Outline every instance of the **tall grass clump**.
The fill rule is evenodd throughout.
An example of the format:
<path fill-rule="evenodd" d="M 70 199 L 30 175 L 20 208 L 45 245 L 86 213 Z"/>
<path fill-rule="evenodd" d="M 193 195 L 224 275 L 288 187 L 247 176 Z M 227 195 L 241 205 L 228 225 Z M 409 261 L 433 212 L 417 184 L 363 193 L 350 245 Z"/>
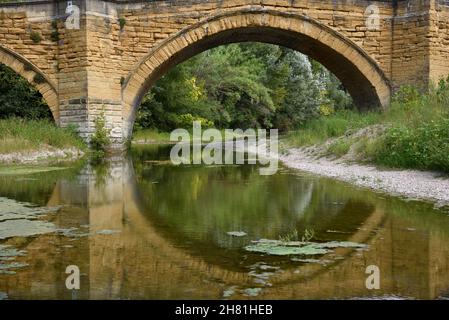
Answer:
<path fill-rule="evenodd" d="M 28 120 L 17 118 L 0 119 L 0 153 L 5 153 L 38 150 L 46 146 L 61 148 L 75 147 L 84 150 L 86 146 L 73 127 L 65 128 L 60 128 L 48 120 Z"/>
<path fill-rule="evenodd" d="M 363 113 L 353 110 L 340 110 L 328 116 L 322 116 L 307 122 L 297 130 L 289 132 L 284 138 L 284 140 L 288 145 L 297 147 L 318 144 L 324 142 L 328 139 L 341 136 L 348 132 L 350 130 L 356 130 L 380 122 L 383 115 L 378 111 L 372 111 Z"/>

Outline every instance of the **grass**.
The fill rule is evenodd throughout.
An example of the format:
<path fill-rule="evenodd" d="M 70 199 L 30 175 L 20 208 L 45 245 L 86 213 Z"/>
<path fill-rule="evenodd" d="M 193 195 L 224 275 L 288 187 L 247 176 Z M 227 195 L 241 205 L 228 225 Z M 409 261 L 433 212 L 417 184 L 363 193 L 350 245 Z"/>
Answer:
<path fill-rule="evenodd" d="M 377 111 L 362 113 L 350 110 L 343 110 L 329 116 L 324 116 L 310 121 L 303 125 L 300 129 L 287 133 L 283 138 L 283 142 L 292 147 L 298 147 L 319 144 L 324 142 L 329 139 L 342 136 L 350 130 L 355 130 L 379 123 L 385 118 L 385 115 Z"/>
<path fill-rule="evenodd" d="M 340 139 L 342 140 L 338 140 L 331 144 L 328 148 L 328 152 L 335 155 L 340 156 L 340 157 L 348 153 L 350 149 L 354 142 L 352 139 Z"/>
<path fill-rule="evenodd" d="M 46 146 L 61 148 L 75 147 L 82 150 L 86 150 L 86 145 L 73 129 L 69 128 L 59 128 L 51 122 L 46 120 L 26 120 L 15 118 L 0 120 L 0 153 L 24 152 L 28 151 L 39 150 Z"/>
<path fill-rule="evenodd" d="M 281 142 L 288 148 L 322 144 L 328 139 L 340 137 L 328 146 L 328 152 L 338 156 L 344 156 L 354 145 L 354 150 L 365 159 L 373 163 L 387 167 L 432 170 L 449 173 L 449 77 L 424 95 L 411 87 L 404 87 L 395 95 L 389 108 L 383 112 L 360 112 L 348 110 L 341 111 L 329 116 L 324 116 L 309 122 L 297 130 L 286 135 Z M 363 136 L 356 139 L 350 135 L 357 130 L 373 125 L 382 125 L 385 129 L 379 136 Z"/>
<path fill-rule="evenodd" d="M 156 129 L 145 129 L 141 130 L 136 130 L 133 135 L 133 141 L 137 141 L 147 143 L 169 143 L 170 141 L 170 133 L 166 132 L 161 132 Z"/>

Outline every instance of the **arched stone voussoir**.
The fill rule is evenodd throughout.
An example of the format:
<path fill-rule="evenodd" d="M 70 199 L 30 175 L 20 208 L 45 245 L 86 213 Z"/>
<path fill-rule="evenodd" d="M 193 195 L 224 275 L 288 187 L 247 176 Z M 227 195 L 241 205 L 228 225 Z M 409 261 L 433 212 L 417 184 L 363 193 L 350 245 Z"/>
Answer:
<path fill-rule="evenodd" d="M 59 124 L 59 104 L 56 86 L 40 69 L 29 60 L 10 49 L 0 44 L 0 63 L 1 63 L 9 67 L 18 74 L 25 79 L 39 91 L 49 107 L 56 123 Z"/>
<path fill-rule="evenodd" d="M 285 46 L 303 53 L 307 55 L 321 63 L 337 76 L 349 92 L 360 109 L 366 109 L 380 107 L 386 107 L 389 103 L 391 88 L 389 81 L 375 60 L 371 57 L 357 44 L 332 28 L 302 14 L 281 12 L 260 7 L 253 7 L 223 12 L 206 18 L 197 23 L 190 26 L 162 41 L 137 63 L 125 80 L 122 92 L 123 102 L 132 107 L 127 121 L 133 122 L 136 111 L 144 95 L 155 82 L 172 67 L 201 52 L 220 45 L 237 42 L 254 41 L 270 43 Z"/>

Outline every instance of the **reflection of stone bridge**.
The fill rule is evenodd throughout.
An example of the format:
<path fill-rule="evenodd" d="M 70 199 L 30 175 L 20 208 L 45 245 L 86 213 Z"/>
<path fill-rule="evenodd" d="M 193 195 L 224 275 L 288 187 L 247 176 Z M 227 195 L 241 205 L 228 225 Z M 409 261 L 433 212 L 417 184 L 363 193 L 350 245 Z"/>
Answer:
<path fill-rule="evenodd" d="M 9 66 L 36 86 L 49 104 L 57 123 L 64 125 L 76 122 L 82 135 L 87 137 L 92 131 L 94 118 L 104 108 L 112 135 L 119 144 L 129 136 L 137 109 L 146 90 L 171 67 L 206 49 L 231 42 L 258 41 L 283 45 L 302 52 L 322 63 L 338 77 L 361 108 L 387 106 L 392 90 L 403 84 L 413 84 L 425 87 L 432 81 L 449 74 L 448 18 L 449 10 L 444 0 L 374 1 L 313 0 L 283 1 L 264 0 L 255 2 L 247 0 L 203 1 L 192 0 L 184 1 L 171 0 L 141 1 L 74 0 L 71 9 L 67 10 L 65 1 L 54 0 L 7 4 L 0 4 L 0 62 Z M 66 24 L 67 12 L 72 12 L 73 23 Z M 73 8 L 79 8 L 79 30 L 77 24 L 78 12 Z"/>
<path fill-rule="evenodd" d="M 246 288 L 255 287 L 254 278 L 245 271 L 231 270 L 217 263 L 206 262 L 199 256 L 163 237 L 140 207 L 137 188 L 131 162 L 113 162 L 108 173 L 98 178 L 89 168 L 79 177 L 78 184 L 58 182 L 48 205 L 64 204 L 73 207 L 68 213 L 62 211 L 54 222 L 64 228 L 72 221 L 89 223 L 91 233 L 105 229 L 122 231 L 111 235 L 96 235 L 77 240 L 81 246 L 76 249 L 67 249 L 56 257 L 45 251 L 47 236 L 41 236 L 31 242 L 25 249 L 42 248 L 39 259 L 30 263 L 30 267 L 21 271 L 11 279 L 31 288 L 34 294 L 49 297 L 69 296 L 63 287 L 65 266 L 72 264 L 78 265 L 87 276 L 82 278 L 83 298 L 153 298 L 157 299 L 172 298 L 221 298 L 224 290 L 230 287 Z M 375 294 L 393 293 L 405 296 L 414 295 L 420 298 L 433 298 L 449 287 L 449 250 L 446 245 L 448 240 L 443 238 L 437 232 L 413 233 L 406 229 L 411 225 L 404 218 L 384 215 L 384 208 L 376 208 L 364 223 L 363 227 L 348 240 L 370 244 L 369 250 L 360 252 L 342 249 L 337 253 L 345 258 L 325 267 L 311 264 L 287 270 L 269 277 L 273 287 L 264 287 L 258 298 L 278 299 L 325 298 L 373 295 L 365 287 L 365 269 L 367 265 L 374 264 L 379 266 L 381 271 L 381 290 Z M 246 298 L 237 292 L 232 298 Z M 39 261 L 46 261 L 44 269 Z M 52 283 L 60 282 L 60 288 Z"/>

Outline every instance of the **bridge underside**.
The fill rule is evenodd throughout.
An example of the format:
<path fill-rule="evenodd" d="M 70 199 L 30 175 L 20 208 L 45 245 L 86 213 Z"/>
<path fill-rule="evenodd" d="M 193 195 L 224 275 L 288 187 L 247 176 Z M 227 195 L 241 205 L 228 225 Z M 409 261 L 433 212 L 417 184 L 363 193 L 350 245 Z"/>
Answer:
<path fill-rule="evenodd" d="M 319 2 L 310 0 L 286 1 L 263 0 L 256 4 L 249 0 L 199 1 L 164 0 L 151 2 L 127 1 L 75 0 L 72 9 L 66 10 L 66 1 L 40 1 L 0 5 L 0 62 L 8 65 L 37 87 L 49 104 L 57 123 L 63 126 L 73 123 L 77 125 L 82 136 L 88 139 L 94 130 L 94 120 L 103 111 L 116 147 L 121 147 L 131 134 L 136 111 L 144 94 L 160 76 L 177 64 L 209 48 L 233 42 L 257 41 L 281 45 L 300 51 L 321 63 L 337 76 L 362 110 L 388 106 L 391 93 L 404 84 L 427 88 L 431 82 L 449 74 L 449 8 L 444 0 L 374 1 L 346 1 L 324 0 Z M 368 26 L 371 20 L 379 22 L 374 29 Z M 32 40 L 32 34 L 41 36 L 39 41 Z M 77 12 L 74 8 L 79 8 L 79 29 L 77 25 Z M 67 20 L 67 12 L 72 12 L 73 20 Z"/>

